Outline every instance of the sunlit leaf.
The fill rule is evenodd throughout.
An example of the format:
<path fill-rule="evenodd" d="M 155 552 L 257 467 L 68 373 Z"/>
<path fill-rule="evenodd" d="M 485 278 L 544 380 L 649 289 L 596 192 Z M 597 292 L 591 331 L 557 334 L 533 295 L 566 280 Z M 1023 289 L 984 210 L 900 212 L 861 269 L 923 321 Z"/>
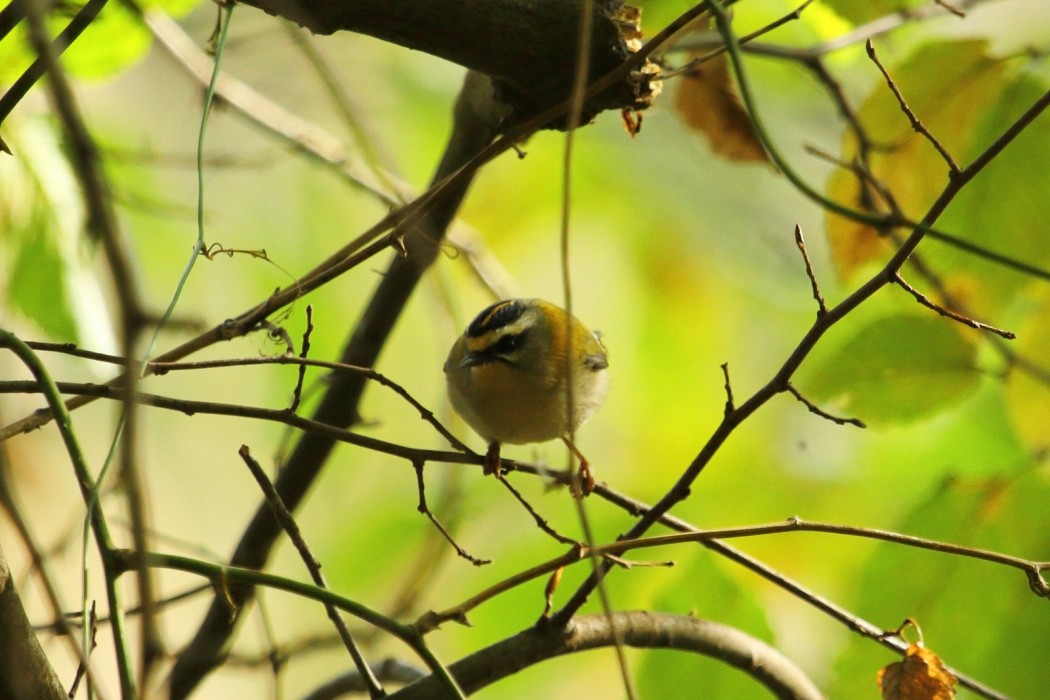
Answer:
<path fill-rule="evenodd" d="M 12 306 L 52 337 L 66 341 L 88 341 L 96 348 L 109 348 L 112 341 L 112 327 L 97 278 L 85 253 L 83 234 L 83 209 L 72 172 L 52 132 L 41 122 L 24 123 L 12 122 L 8 124 L 20 146 L 13 157 L 5 157 L 0 167 L 0 227 L 3 256 L 8 260 L 6 292 Z"/>
<path fill-rule="evenodd" d="M 734 89 L 724 54 L 705 63 L 694 72 L 683 76 L 676 94 L 675 109 L 688 126 L 704 136 L 713 152 L 734 161 L 749 161 L 768 162 L 768 157 L 756 135 L 751 120 Z"/>
<path fill-rule="evenodd" d="M 151 36 L 149 30 L 136 15 L 121 3 L 107 3 L 98 16 L 71 47 L 63 55 L 63 66 L 76 77 L 97 79 L 111 76 L 120 70 L 129 66 L 143 57 L 150 46 Z"/>
<path fill-rule="evenodd" d="M 27 38 L 22 25 L 17 25 L 0 43 L 0 83 L 7 85 L 11 84 L 32 62 L 32 54 L 28 47 Z"/>
<path fill-rule="evenodd" d="M 62 54 L 62 66 L 72 75 L 82 78 L 97 79 L 110 77 L 144 57 L 152 41 L 150 31 L 136 13 L 123 4 L 110 2 L 106 4 L 76 40 Z M 10 83 L 26 69 L 36 56 L 29 46 L 24 22 L 15 26 L 0 44 L 0 83 Z M 58 36 L 80 10 L 84 3 L 58 5 L 47 19 L 51 36 Z M 155 8 L 163 10 L 178 18 L 199 4 L 199 0 L 153 0 L 140 5 L 144 9 Z"/>
<path fill-rule="evenodd" d="M 958 162 L 973 141 L 976 126 L 985 118 L 989 106 L 999 100 L 1005 64 L 987 57 L 983 41 L 924 44 L 902 65 L 888 65 L 888 70 L 912 111 Z M 876 148 L 869 155 L 870 172 L 893 193 L 894 199 L 905 215 L 918 220 L 948 183 L 949 166 L 928 140 L 914 131 L 898 102 L 883 80 L 877 80 L 868 98 L 858 111 L 859 118 Z M 848 278 L 868 261 L 881 260 L 890 247 L 890 241 L 868 226 L 861 225 L 829 213 L 826 227 L 833 258 L 841 277 Z M 827 196 L 854 208 L 886 213 L 887 208 L 873 191 L 862 192 L 856 175 L 840 168 L 828 180 Z M 850 162 L 858 155 L 858 145 L 850 134 L 845 137 L 843 159 Z"/>
<path fill-rule="evenodd" d="M 52 337 L 70 341 L 77 340 L 76 326 L 63 284 L 66 266 L 49 231 L 43 226 L 33 232 L 25 231 L 11 270 L 8 291 L 9 299 L 13 306 L 37 323 L 43 331 Z"/>
<path fill-rule="evenodd" d="M 979 376 L 974 366 L 976 350 L 974 343 L 950 322 L 936 316 L 907 314 L 884 317 L 862 328 L 839 349 L 806 372 L 803 391 L 829 409 L 856 417 L 875 425 L 909 422 L 927 417 L 956 403 L 977 387 Z"/>

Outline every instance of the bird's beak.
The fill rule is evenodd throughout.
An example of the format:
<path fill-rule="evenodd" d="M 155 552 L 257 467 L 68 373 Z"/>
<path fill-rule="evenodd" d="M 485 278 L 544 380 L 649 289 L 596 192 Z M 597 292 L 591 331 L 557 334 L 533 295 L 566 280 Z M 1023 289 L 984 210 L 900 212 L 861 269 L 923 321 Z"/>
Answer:
<path fill-rule="evenodd" d="M 462 369 L 477 365 L 484 362 L 484 356 L 480 354 L 469 351 L 466 351 L 463 358 L 460 361 L 455 367 L 455 369 Z"/>

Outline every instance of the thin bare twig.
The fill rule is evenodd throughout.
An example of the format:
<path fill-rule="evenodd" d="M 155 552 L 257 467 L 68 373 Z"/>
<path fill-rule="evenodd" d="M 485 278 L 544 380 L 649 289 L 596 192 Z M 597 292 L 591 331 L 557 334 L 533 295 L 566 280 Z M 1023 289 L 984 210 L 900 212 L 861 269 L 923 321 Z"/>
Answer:
<path fill-rule="evenodd" d="M 296 365 L 316 367 L 359 374 L 392 390 L 420 413 L 421 418 L 431 425 L 454 449 L 467 453 L 473 452 L 436 419 L 435 414 L 416 399 L 401 385 L 374 369 L 337 362 L 312 359 L 285 354 L 271 357 L 238 358 L 188 362 L 166 362 L 156 361 L 148 363 L 148 369 L 158 377 L 172 371 L 185 371 L 259 365 Z M 113 364 L 124 364 L 124 359 L 118 356 L 81 349 L 72 343 L 58 343 L 27 341 L 28 346 L 39 351 L 51 351 Z M 106 395 L 93 391 L 70 391 L 66 393 L 82 393 L 86 395 L 99 396 Z M 60 381 L 59 385 L 72 389 L 75 385 Z"/>
<path fill-rule="evenodd" d="M 873 193 L 878 195 L 883 206 L 882 211 L 889 210 L 894 219 L 904 220 L 906 218 L 895 197 L 885 183 L 874 175 L 868 165 L 868 156 L 872 147 L 863 145 L 869 138 L 866 131 L 857 123 L 854 136 L 858 140 L 859 150 L 858 156 L 848 161 L 831 154 L 811 144 L 805 145 L 805 150 L 813 156 L 853 173 L 861 185 L 859 189 L 863 207 L 870 211 L 880 211 L 879 202 L 876 202 Z M 952 238 L 949 234 L 944 234 Z"/>
<path fill-rule="evenodd" d="M 306 327 L 303 336 L 299 359 L 305 361 L 308 357 L 310 346 L 310 337 L 314 329 L 312 315 L 312 305 L 306 305 Z M 303 362 L 299 364 L 296 386 L 293 391 L 293 399 L 289 410 L 295 413 L 301 401 L 303 385 L 305 378 L 307 364 Z"/>
<path fill-rule="evenodd" d="M 356 601 L 337 594 L 328 589 L 260 571 L 241 567 L 221 565 L 192 558 L 154 552 L 137 552 L 126 550 L 117 550 L 115 559 L 118 567 L 124 571 L 136 568 L 141 562 L 150 567 L 187 572 L 206 578 L 218 587 L 229 591 L 235 588 L 262 586 L 295 594 L 307 599 L 330 604 L 392 635 L 406 644 L 415 652 L 445 687 L 444 692 L 450 697 L 464 699 L 462 690 L 445 667 L 429 648 L 414 627 L 399 623 Z"/>
<path fill-rule="evenodd" d="M 484 464 L 484 457 L 470 450 L 455 452 L 408 447 L 335 427 L 327 423 L 302 417 L 285 409 L 269 409 L 243 405 L 178 399 L 147 393 L 140 392 L 137 399 L 141 404 L 180 412 L 188 415 L 207 414 L 260 419 L 279 423 L 338 441 L 398 457 L 410 461 L 422 460 L 463 464 Z M 120 389 L 106 385 L 57 382 L 55 386 L 60 393 L 122 401 L 123 395 Z M 15 381 L 0 381 L 0 393 L 38 393 L 42 389 L 37 381 L 19 380 Z"/>
<path fill-rule="evenodd" d="M 804 261 L 807 276 L 811 284 L 812 294 L 814 299 L 818 304 L 818 317 L 827 313 L 827 307 L 818 285 L 808 253 L 800 225 L 796 224 L 795 229 L 795 241 Z"/>
<path fill-rule="evenodd" d="M 259 486 L 275 517 L 295 547 L 316 585 L 322 588 L 327 588 L 320 564 L 311 551 L 291 513 L 285 506 L 275 487 L 258 462 L 251 454 L 247 445 L 242 445 L 239 451 L 239 455 L 249 469 Z M 372 673 L 367 662 L 338 611 L 332 604 L 325 603 L 326 611 L 355 666 L 366 684 L 370 697 L 374 699 L 383 697 L 386 693 L 381 684 Z"/>
<path fill-rule="evenodd" d="M 417 479 L 417 486 L 419 499 L 417 509 L 421 513 L 427 516 L 430 520 L 452 546 L 460 557 L 479 567 L 491 563 L 491 560 L 478 558 L 472 555 L 457 543 L 451 534 L 429 509 L 425 496 L 424 468 L 425 462 L 420 460 L 413 463 Z"/>
<path fill-rule="evenodd" d="M 832 415 L 824 411 L 803 396 L 789 381 L 786 386 L 786 390 L 794 396 L 799 402 L 803 403 L 810 412 L 823 418 L 839 425 L 853 425 L 859 428 L 866 428 L 866 424 L 862 420 L 855 418 L 844 418 Z"/>
<path fill-rule="evenodd" d="M 883 629 L 849 611 L 772 568 L 763 562 L 718 539 L 700 541 L 698 544 L 744 567 L 807 604 L 815 608 L 843 625 L 848 629 L 876 642 L 895 653 L 903 655 L 908 645 L 896 639 L 885 637 Z M 594 491 L 599 497 L 637 516 L 650 511 L 652 506 L 621 493 L 600 483 Z M 948 670 L 967 688 L 994 700 L 1007 700 L 1006 696 L 954 668 Z M 677 532 L 693 532 L 701 529 L 674 515 L 664 514 L 657 520 L 663 525 Z M 541 473 L 541 467 L 531 467 L 534 473 Z"/>
<path fill-rule="evenodd" d="M 1050 282 L 1050 270 L 1039 267 L 1029 262 L 1005 255 L 952 234 L 931 227 L 926 232 L 926 236 L 990 262 L 1045 282 Z M 863 156 L 854 161 L 848 162 L 827 153 L 812 145 L 806 145 L 805 150 L 813 155 L 852 172 L 880 196 L 887 207 L 893 213 L 891 219 L 903 222 L 907 220 L 889 188 L 871 172 L 864 162 Z M 868 201 L 867 206 L 874 206 L 874 202 Z"/>
<path fill-rule="evenodd" d="M 720 366 L 724 376 L 724 388 L 726 395 L 726 400 L 724 408 L 724 416 L 727 416 L 731 414 L 736 410 L 732 387 L 728 367 L 728 362 L 725 362 Z"/>
<path fill-rule="evenodd" d="M 981 560 L 1018 569 L 1026 575 L 1030 587 L 1037 596 L 1050 598 L 1050 585 L 1041 573 L 1050 569 L 1050 561 L 1040 562 L 991 551 L 877 529 L 811 521 L 795 517 L 785 521 L 759 525 L 702 530 L 688 526 L 676 527 L 680 533 L 619 541 L 596 546 L 590 551 L 575 549 L 500 581 L 459 604 L 439 612 L 429 611 L 417 620 L 416 627 L 425 634 L 447 621 L 464 622 L 468 613 L 482 604 L 511 589 L 569 566 L 588 556 L 616 556 L 634 550 L 692 542 L 703 544 L 727 539 L 799 532 L 825 533 L 882 540 L 887 542 Z"/>
<path fill-rule="evenodd" d="M 955 16 L 961 18 L 966 18 L 966 12 L 958 8 L 947 2 L 947 0 L 933 0 L 936 4 L 942 7 Z"/>
<path fill-rule="evenodd" d="M 742 46 L 746 46 L 755 40 L 790 22 L 799 20 L 803 11 L 814 0 L 805 0 L 796 10 L 780 17 L 768 24 L 748 34 L 741 36 L 739 40 Z M 725 53 L 727 49 L 724 42 L 704 54 L 675 69 L 666 71 L 660 73 L 659 79 L 664 80 L 692 73 L 703 64 Z M 677 45 L 671 48 L 673 50 L 686 47 Z M 711 33 L 718 37 L 717 33 Z"/>
<path fill-rule="evenodd" d="M 89 612 L 89 655 L 97 646 L 97 641 L 98 619 L 96 611 L 96 604 L 93 600 Z M 75 698 L 82 680 L 86 676 L 87 666 L 86 659 L 82 659 L 78 665 L 76 672 L 68 693 L 68 698 Z"/>
<path fill-rule="evenodd" d="M 933 146 L 945 161 L 949 168 L 950 176 L 954 176 L 960 172 L 960 168 L 952 156 L 933 134 L 929 131 L 908 105 L 903 95 L 894 81 L 879 59 L 874 48 L 872 40 L 869 38 L 866 42 L 865 46 L 867 54 L 881 72 L 889 87 L 912 126 L 913 130 L 925 137 Z"/>
<path fill-rule="evenodd" d="M 562 535 L 555 530 L 549 524 L 533 507 L 514 486 L 510 484 L 501 470 L 496 470 L 495 474 L 497 478 L 505 488 L 507 488 L 532 517 L 540 529 L 559 542 L 567 545 L 580 547 L 583 546 L 580 542 L 566 536 Z"/>
<path fill-rule="evenodd" d="M 49 632 L 60 635 L 69 635 L 68 629 L 81 626 L 82 612 L 75 610 L 60 616 L 59 620 L 49 623 L 34 625 L 34 632 Z M 159 611 L 163 608 L 188 599 L 199 594 L 213 589 L 210 584 L 203 584 L 188 589 L 179 593 L 157 599 L 155 603 L 155 609 Z M 141 614 L 143 608 L 139 605 L 127 608 L 124 612 L 125 616 L 130 617 Z M 95 622 L 100 625 L 107 624 L 111 618 L 108 614 L 96 618 Z"/>
<path fill-rule="evenodd" d="M 958 322 L 972 329 L 988 331 L 1008 340 L 1016 339 L 1016 334 L 1011 331 L 1002 329 L 983 323 L 941 306 L 935 303 L 905 281 L 898 271 L 893 274 L 893 282 L 913 296 L 917 302 L 942 316 Z"/>

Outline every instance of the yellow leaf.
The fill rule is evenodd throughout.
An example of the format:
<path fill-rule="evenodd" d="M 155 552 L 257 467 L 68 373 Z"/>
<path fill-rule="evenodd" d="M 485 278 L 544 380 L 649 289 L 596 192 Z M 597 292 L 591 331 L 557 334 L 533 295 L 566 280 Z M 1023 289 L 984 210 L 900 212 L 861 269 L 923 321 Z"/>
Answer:
<path fill-rule="evenodd" d="M 890 664 L 878 672 L 877 679 L 884 700 L 952 700 L 956 697 L 954 687 L 957 681 L 955 677 L 947 671 L 937 655 L 919 644 L 912 643 L 906 652 L 904 660 Z"/>
<path fill-rule="evenodd" d="M 695 71 L 684 76 L 680 82 L 675 101 L 675 107 L 687 125 L 704 136 L 707 140 L 713 152 L 735 161 L 768 162 L 768 157 L 756 135 L 750 118 L 733 89 L 724 54 L 705 63 Z"/>
<path fill-rule="evenodd" d="M 892 251 L 891 241 L 869 226 L 829 212 L 826 228 L 832 260 L 841 279 L 847 280 L 853 272 L 863 267 L 866 263 L 881 261 Z M 852 208 L 873 213 L 870 199 L 862 196 L 858 179 L 852 172 L 839 168 L 830 175 L 826 190 L 828 198 Z M 887 213 L 881 210 L 877 213 Z"/>

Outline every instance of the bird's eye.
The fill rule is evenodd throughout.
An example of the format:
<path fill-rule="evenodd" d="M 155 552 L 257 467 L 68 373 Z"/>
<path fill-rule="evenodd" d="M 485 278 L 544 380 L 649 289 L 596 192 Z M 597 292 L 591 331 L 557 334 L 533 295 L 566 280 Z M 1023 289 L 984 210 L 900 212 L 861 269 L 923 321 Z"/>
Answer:
<path fill-rule="evenodd" d="M 522 346 L 525 338 L 525 332 L 505 335 L 501 337 L 488 348 L 488 354 L 498 357 L 505 357 L 511 355 Z"/>

